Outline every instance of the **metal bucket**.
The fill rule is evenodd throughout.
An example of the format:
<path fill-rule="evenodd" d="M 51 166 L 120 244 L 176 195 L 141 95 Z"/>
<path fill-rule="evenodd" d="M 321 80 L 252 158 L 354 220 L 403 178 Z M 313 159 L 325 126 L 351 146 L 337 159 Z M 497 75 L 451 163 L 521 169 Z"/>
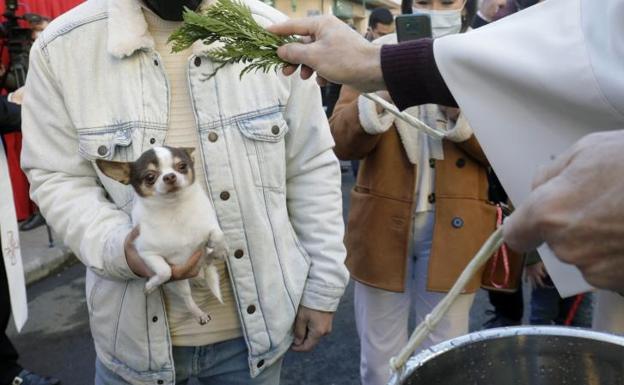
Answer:
<path fill-rule="evenodd" d="M 617 336 L 580 329 L 557 327 L 514 327 L 488 330 L 474 333 L 441 343 L 411 358 L 400 373 L 394 375 L 389 383 L 393 385 L 590 385 L 624 385 L 624 338 Z"/>

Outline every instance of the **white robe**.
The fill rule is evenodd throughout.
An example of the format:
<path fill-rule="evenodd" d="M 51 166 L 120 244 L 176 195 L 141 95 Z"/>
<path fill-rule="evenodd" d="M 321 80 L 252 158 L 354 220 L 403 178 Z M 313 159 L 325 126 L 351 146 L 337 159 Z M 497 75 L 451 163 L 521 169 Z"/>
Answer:
<path fill-rule="evenodd" d="M 24 273 L 22 262 L 18 228 L 12 190 L 7 161 L 3 145 L 0 142 L 0 233 L 2 252 L 6 273 L 8 280 L 12 312 L 13 317 L 17 331 L 20 331 L 26 322 L 28 315 L 26 291 Z"/>
<path fill-rule="evenodd" d="M 592 132 L 624 128 L 624 0 L 547 0 L 535 6 L 467 34 L 450 36 L 434 41 L 434 55 L 442 76 L 466 116 L 499 178 L 516 206 L 522 203 L 529 193 L 533 176 L 539 165 L 546 164 L 582 137 Z M 590 289 L 576 268 L 559 262 L 543 247 L 540 252 L 555 283 L 564 297 Z"/>

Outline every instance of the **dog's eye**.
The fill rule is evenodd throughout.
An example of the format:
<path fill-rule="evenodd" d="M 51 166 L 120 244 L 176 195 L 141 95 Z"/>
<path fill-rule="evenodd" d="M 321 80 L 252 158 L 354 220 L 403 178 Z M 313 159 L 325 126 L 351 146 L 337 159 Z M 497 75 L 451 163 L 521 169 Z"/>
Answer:
<path fill-rule="evenodd" d="M 179 162 L 177 166 L 179 172 L 185 172 L 187 169 L 188 165 L 184 162 Z"/>
<path fill-rule="evenodd" d="M 148 173 L 144 178 L 145 182 L 151 185 L 155 183 L 156 179 L 156 175 L 152 174 L 154 173 Z"/>

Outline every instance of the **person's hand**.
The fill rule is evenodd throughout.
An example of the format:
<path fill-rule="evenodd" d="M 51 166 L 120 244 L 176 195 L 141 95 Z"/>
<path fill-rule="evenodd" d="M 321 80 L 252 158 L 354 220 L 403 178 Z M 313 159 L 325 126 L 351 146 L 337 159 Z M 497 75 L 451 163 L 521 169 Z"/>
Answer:
<path fill-rule="evenodd" d="M 484 18 L 488 21 L 493 21 L 498 12 L 507 5 L 507 0 L 483 0 L 479 9 L 479 11 Z"/>
<path fill-rule="evenodd" d="M 530 265 L 525 268 L 526 279 L 531 283 L 532 287 L 537 288 L 541 288 L 546 287 L 545 280 L 547 276 L 547 272 L 544 263 L 541 261 L 534 264 Z"/>
<path fill-rule="evenodd" d="M 534 180 L 534 190 L 527 199 L 506 221 L 503 227 L 505 241 L 513 250 L 528 251 L 546 242 L 557 256 L 563 261 L 577 266 L 590 284 L 600 288 L 610 289 L 622 293 L 624 289 L 624 131 L 620 130 L 588 135 L 559 157 L 549 166 L 542 169 Z"/>
<path fill-rule="evenodd" d="M 379 90 L 385 88 L 381 67 L 380 56 L 381 46 L 370 43 L 343 22 L 332 16 L 317 16 L 300 19 L 293 19 L 267 27 L 268 31 L 280 35 L 299 35 L 303 36 L 301 43 L 291 43 L 280 47 L 277 52 L 282 59 L 294 65 L 285 67 L 283 71 L 285 75 L 292 75 L 296 70 L 298 65 L 302 65 L 300 76 L 304 79 L 310 78 L 315 70 L 320 77 L 335 83 L 346 84 L 364 92 Z"/>
<path fill-rule="evenodd" d="M 16 90 L 11 93 L 11 100 L 9 100 L 13 103 L 21 105 L 23 103 L 24 91 L 25 87 L 23 86 Z"/>
<path fill-rule="evenodd" d="M 331 333 L 334 313 L 319 311 L 300 306 L 295 321 L 294 332 L 295 338 L 292 346 L 292 350 L 298 352 L 309 352 L 317 345 L 321 337 L 325 336 Z"/>
<path fill-rule="evenodd" d="M 124 242 L 125 255 L 128 265 L 133 272 L 138 276 L 147 278 L 153 276 L 154 274 L 144 262 L 140 256 L 134 244 L 134 242 L 140 233 L 139 226 L 135 226 L 127 236 Z M 172 270 L 171 281 L 194 278 L 198 275 L 204 260 L 205 254 L 204 248 L 201 248 L 191 255 L 191 256 L 184 264 L 178 265 L 170 265 Z"/>

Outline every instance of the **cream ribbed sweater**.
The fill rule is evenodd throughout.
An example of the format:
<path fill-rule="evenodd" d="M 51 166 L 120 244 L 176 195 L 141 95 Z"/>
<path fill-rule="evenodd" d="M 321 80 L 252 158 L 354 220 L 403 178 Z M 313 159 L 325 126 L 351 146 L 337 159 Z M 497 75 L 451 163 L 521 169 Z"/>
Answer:
<path fill-rule="evenodd" d="M 167 285 L 164 285 L 166 308 L 173 345 L 180 346 L 201 346 L 216 343 L 241 336 L 242 332 L 227 268 L 224 262 L 218 262 L 221 281 L 221 288 L 224 304 L 220 304 L 208 289 L 192 287 L 192 292 L 195 302 L 213 318 L 207 325 L 200 326 L 182 302 L 169 300 L 176 297 L 168 294 Z M 171 33 L 180 26 L 179 22 L 164 21 L 147 9 L 143 9 L 148 24 L 149 30 L 155 41 L 155 49 L 160 54 L 170 87 L 170 107 L 169 124 L 165 144 L 174 147 L 189 147 L 198 148 L 198 134 L 190 97 L 187 79 L 188 58 L 191 54 L 191 49 L 175 54 L 171 54 L 171 47 L 166 43 Z M 200 154 L 196 150 L 195 159 L 196 183 L 201 183 L 202 187 L 207 191 L 204 175 L 204 169 Z"/>

